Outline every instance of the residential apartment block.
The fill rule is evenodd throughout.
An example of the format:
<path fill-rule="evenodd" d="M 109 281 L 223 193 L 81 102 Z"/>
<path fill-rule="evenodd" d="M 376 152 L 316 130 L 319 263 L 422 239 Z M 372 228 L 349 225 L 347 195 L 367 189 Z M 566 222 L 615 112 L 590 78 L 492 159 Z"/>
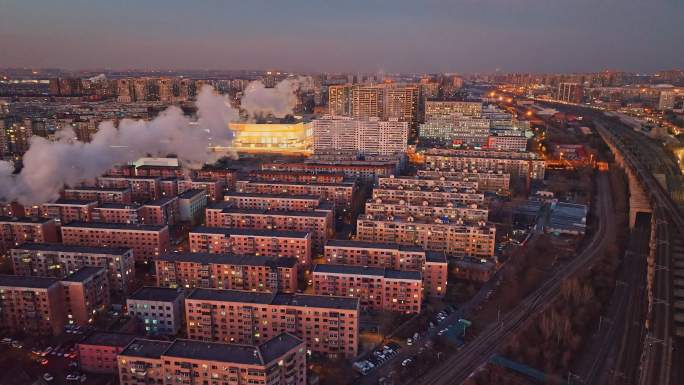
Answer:
<path fill-rule="evenodd" d="M 488 150 L 466 149 L 432 149 L 425 152 L 425 160 L 427 168 L 432 169 L 446 169 L 465 170 L 481 172 L 490 172 L 488 171 L 508 173 L 513 177 L 524 178 L 529 178 L 535 180 L 543 180 L 545 173 L 545 161 L 537 158 L 536 154 L 529 152 Z"/>
<path fill-rule="evenodd" d="M 406 313 L 420 313 L 423 289 L 421 273 L 417 271 L 406 271 L 387 269 L 383 267 L 373 267 L 349 265 L 317 264 L 313 270 L 313 286 L 315 295 L 345 296 L 359 298 L 361 308 Z"/>
<path fill-rule="evenodd" d="M 332 210 L 298 211 L 270 211 L 264 210 L 231 208 L 224 205 L 214 205 L 206 209 L 206 225 L 210 227 L 236 228 L 293 231 L 310 232 L 313 250 L 322 250 L 326 240 L 334 234 Z"/>
<path fill-rule="evenodd" d="M 449 255 L 460 255 L 484 257 L 492 257 L 494 253 L 496 226 L 485 222 L 468 222 L 458 221 L 452 222 L 445 218 L 436 218 L 432 220 L 421 220 L 410 217 L 405 217 L 378 215 L 361 215 L 357 221 L 357 240 L 387 243 L 395 243 L 403 245 L 414 245 L 422 247 L 426 250 L 444 252 Z"/>
<path fill-rule="evenodd" d="M 391 199 L 381 199 L 369 200 L 365 206 L 365 214 L 375 215 L 380 214 L 391 216 L 411 216 L 417 219 L 433 218 L 440 217 L 446 217 L 453 221 L 460 219 L 467 221 L 486 221 L 488 218 L 488 210 L 485 205 L 481 205 L 473 203 L 467 205 L 456 203 L 441 203 L 433 204 L 427 200 L 419 204 L 410 201 Z"/>
<path fill-rule="evenodd" d="M 110 304 L 110 291 L 108 277 L 108 271 L 103 267 L 91 267 L 83 267 L 61 280 L 60 283 L 64 290 L 64 300 L 67 323 L 82 326 L 92 325 L 98 315 L 106 311 Z"/>
<path fill-rule="evenodd" d="M 47 242 L 58 242 L 57 226 L 54 219 L 50 218 L 34 218 L 0 217 L 0 255 L 5 255 L 10 249 L 27 242 L 36 242 L 40 243 Z"/>
<path fill-rule="evenodd" d="M 231 206 L 239 209 L 252 209 L 282 211 L 311 211 L 321 206 L 321 198 L 313 195 L 266 194 L 235 192 L 227 192 L 224 196 L 224 201 L 230 203 Z"/>
<path fill-rule="evenodd" d="M 17 275 L 47 277 L 63 278 L 86 266 L 103 267 L 107 269 L 110 288 L 120 294 L 126 294 L 133 283 L 135 274 L 133 250 L 129 248 L 77 246 L 54 243 L 25 243 L 10 250 L 14 274 Z"/>
<path fill-rule="evenodd" d="M 262 256 L 203 253 L 169 253 L 163 255 L 155 261 L 156 265 L 157 285 L 161 287 L 208 288 L 259 291 L 271 291 L 294 292 L 297 288 L 297 259 L 285 257 L 279 258 Z"/>
<path fill-rule="evenodd" d="M 75 345 L 78 352 L 78 357 L 81 370 L 89 373 L 112 374 L 116 374 L 118 369 L 117 357 L 131 341 L 135 339 L 135 335 L 126 333 L 101 331 L 94 331 L 85 336 L 86 337 Z"/>
<path fill-rule="evenodd" d="M 4 275 L 0 275 L 0 327 L 11 333 L 23 332 L 28 335 L 39 336 L 59 335 L 63 330 L 66 321 L 62 286 L 57 278 Z"/>
<path fill-rule="evenodd" d="M 235 189 L 239 193 L 275 194 L 288 195 L 301 195 L 316 196 L 325 201 L 333 203 L 338 206 L 350 206 L 355 193 L 357 190 L 357 183 L 350 181 L 344 181 L 332 183 L 318 182 L 312 181 L 302 182 L 268 181 L 251 179 L 249 180 L 237 180 Z"/>
<path fill-rule="evenodd" d="M 153 287 L 146 286 L 139 289 L 130 295 L 126 300 L 126 307 L 128 315 L 136 321 L 143 332 L 149 335 L 176 335 L 180 330 L 182 326 L 184 315 L 183 309 L 184 297 L 183 291 L 175 288 Z"/>
<path fill-rule="evenodd" d="M 448 269 L 447 259 L 444 253 L 425 251 L 422 247 L 405 245 L 346 240 L 329 240 L 325 247 L 325 259 L 327 264 L 336 264 L 362 266 L 382 268 L 406 271 L 420 271 L 422 276 L 424 293 L 424 297 L 443 297 L 446 292 Z"/>
<path fill-rule="evenodd" d="M 443 205 L 447 205 L 450 203 L 456 203 L 466 205 L 475 204 L 480 205 L 484 204 L 484 194 L 475 190 L 461 189 L 441 189 L 437 188 L 433 189 L 420 187 L 406 188 L 400 186 L 396 188 L 385 188 L 379 187 L 373 189 L 372 198 L 385 200 L 393 202 L 403 200 L 412 204 L 425 204 L 422 202 L 428 202 L 428 204 Z"/>
<path fill-rule="evenodd" d="M 325 153 L 331 151 L 348 151 L 360 154 L 374 154 L 387 155 L 407 152 L 409 125 L 408 121 L 401 121 L 397 118 L 392 118 L 388 120 L 381 120 L 377 118 L 357 118 L 326 116 L 313 120 L 314 146 L 314 153 Z"/>
<path fill-rule="evenodd" d="M 126 385 L 191 383 L 196 384 L 253 384 L 274 385 L 278 384 L 297 385 L 306 385 L 306 347 L 302 340 L 286 333 L 282 333 L 259 345 L 242 345 L 178 339 L 172 342 L 151 340 L 136 338 L 119 354 L 118 361 L 119 384 Z"/>
<path fill-rule="evenodd" d="M 305 341 L 307 349 L 313 352 L 350 357 L 356 357 L 358 350 L 359 298 L 322 296 L 298 294 L 270 293 L 227 290 L 195 289 L 187 298 L 185 303 L 187 334 L 189 338 L 207 341 L 218 341 L 242 343 L 255 343 L 268 340 L 284 332 L 292 333 Z"/>
<path fill-rule="evenodd" d="M 107 247 L 125 247 L 133 249 L 136 261 L 151 260 L 168 251 L 170 247 L 169 227 L 165 225 L 146 225 L 74 222 L 61 227 L 63 244 L 68 245 Z"/>
<path fill-rule="evenodd" d="M 454 169 L 446 170 L 437 169 L 433 170 L 417 170 L 417 176 L 421 178 L 443 179 L 469 180 L 473 180 L 477 182 L 479 191 L 488 192 L 492 192 L 502 194 L 507 194 L 510 190 L 510 174 L 501 172 L 473 172 L 455 171 Z"/>
<path fill-rule="evenodd" d="M 132 191 L 130 187 L 123 187 L 119 188 L 113 187 L 108 188 L 100 187 L 90 187 L 83 186 L 79 187 L 75 187 L 65 188 L 62 192 L 63 199 L 82 200 L 89 201 L 96 200 L 100 203 L 108 203 L 131 204 L 133 199 Z"/>
<path fill-rule="evenodd" d="M 194 253 L 218 253 L 242 255 L 253 254 L 258 256 L 281 257 L 295 257 L 301 266 L 309 266 L 311 262 L 312 241 L 309 233 L 301 231 L 287 231 L 240 228 L 197 227 L 190 230 L 188 237 L 190 251 Z"/>

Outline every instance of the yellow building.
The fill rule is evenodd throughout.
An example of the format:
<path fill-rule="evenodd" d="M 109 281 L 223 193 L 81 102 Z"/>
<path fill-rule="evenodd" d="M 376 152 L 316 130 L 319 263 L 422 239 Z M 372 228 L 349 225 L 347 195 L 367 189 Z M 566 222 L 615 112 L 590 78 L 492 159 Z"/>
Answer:
<path fill-rule="evenodd" d="M 299 121 L 294 123 L 249 123 L 235 122 L 230 124 L 230 127 L 233 132 L 233 149 L 238 152 L 247 153 L 278 153 L 304 155 L 310 155 L 312 151 L 313 137 L 313 133 L 312 126 L 310 122 Z"/>

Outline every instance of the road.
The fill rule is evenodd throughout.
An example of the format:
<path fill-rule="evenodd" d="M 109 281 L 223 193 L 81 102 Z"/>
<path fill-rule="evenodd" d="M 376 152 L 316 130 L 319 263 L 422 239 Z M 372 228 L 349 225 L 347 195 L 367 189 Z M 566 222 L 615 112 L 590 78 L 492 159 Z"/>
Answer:
<path fill-rule="evenodd" d="M 563 281 L 583 270 L 590 268 L 606 247 L 614 229 L 614 218 L 612 214 L 612 201 L 610 195 L 610 187 L 607 175 L 601 174 L 597 177 L 598 187 L 598 195 L 595 201 L 599 219 L 597 227 L 591 235 L 591 239 L 583 250 L 575 258 L 564 265 L 557 266 L 553 273 L 533 292 L 512 310 L 503 316 L 500 323 L 490 325 L 459 351 L 419 380 L 419 384 L 447 384 L 451 385 L 461 383 L 480 367 L 486 364 L 492 356 L 506 346 L 513 335 L 521 329 L 554 302 L 560 291 L 560 286 Z"/>

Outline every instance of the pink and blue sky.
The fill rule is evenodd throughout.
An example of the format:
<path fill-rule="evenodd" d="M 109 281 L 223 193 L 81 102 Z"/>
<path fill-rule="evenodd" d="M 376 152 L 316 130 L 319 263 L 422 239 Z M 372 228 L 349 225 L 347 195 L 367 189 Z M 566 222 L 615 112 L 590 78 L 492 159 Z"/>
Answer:
<path fill-rule="evenodd" d="M 292 71 L 489 72 L 499 69 L 503 71 L 558 72 L 592 71 L 609 68 L 643 72 L 684 67 L 684 0 L 337 0 L 271 0 L 165 0 L 1 0 L 0 5 L 0 67 L 121 68 L 218 69 L 280 69 Z"/>

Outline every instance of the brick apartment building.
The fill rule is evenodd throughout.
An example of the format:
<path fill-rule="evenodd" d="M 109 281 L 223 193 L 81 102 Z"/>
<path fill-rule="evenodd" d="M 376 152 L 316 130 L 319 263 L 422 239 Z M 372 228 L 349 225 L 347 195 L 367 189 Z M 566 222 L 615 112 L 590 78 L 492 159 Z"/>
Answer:
<path fill-rule="evenodd" d="M 203 384 L 273 384 L 306 385 L 306 347 L 302 340 L 286 333 L 282 333 L 259 345 L 242 345 L 178 339 L 172 342 L 151 340 L 136 338 L 119 354 L 118 361 L 119 384 L 126 385 L 186 383 Z"/>
<path fill-rule="evenodd" d="M 223 195 L 225 188 L 225 183 L 221 180 L 199 179 L 185 179 L 177 181 L 179 194 L 185 191 L 195 189 L 204 190 L 207 196 L 208 202 L 215 202 L 223 200 Z"/>
<path fill-rule="evenodd" d="M 104 203 L 93 209 L 92 221 L 95 222 L 111 223 L 130 224 L 139 224 L 141 216 L 141 206 L 136 203 L 127 204 L 115 203 Z"/>
<path fill-rule="evenodd" d="M 57 278 L 4 275 L 0 275 L 0 290 L 2 294 L 0 298 L 0 328 L 11 333 L 23 332 L 28 335 L 39 336 L 59 335 L 63 330 L 66 321 L 62 287 Z"/>
<path fill-rule="evenodd" d="M 425 154 L 425 159 L 426 167 L 430 169 L 445 169 L 466 170 L 482 172 L 486 172 L 490 171 L 507 173 L 516 178 L 528 178 L 536 180 L 543 180 L 545 173 L 545 161 L 537 158 L 536 154 L 529 152 L 488 150 L 466 149 L 430 149 Z"/>
<path fill-rule="evenodd" d="M 54 219 L 50 218 L 34 218 L 0 217 L 0 255 L 5 255 L 10 249 L 27 242 L 36 242 L 40 243 L 51 242 L 58 242 L 58 238 L 57 227 Z"/>
<path fill-rule="evenodd" d="M 68 324 L 73 324 L 81 326 L 87 326 L 93 324 L 96 316 L 106 311 L 110 303 L 110 291 L 107 270 L 103 267 L 83 267 L 63 279 L 60 282 L 64 290 L 64 296 L 65 310 Z"/>
<path fill-rule="evenodd" d="M 297 259 L 289 257 L 278 258 L 262 256 L 204 253 L 169 253 L 161 256 L 156 262 L 157 285 L 161 287 L 202 288 L 229 289 L 235 290 L 296 292 L 297 288 Z"/>
<path fill-rule="evenodd" d="M 383 267 L 374 267 L 347 265 L 317 264 L 313 270 L 313 285 L 315 295 L 347 296 L 359 298 L 361 309 L 367 309 L 393 311 L 404 313 L 419 313 L 421 309 L 422 295 L 423 291 L 421 273 L 417 271 L 406 271 L 387 269 Z"/>
<path fill-rule="evenodd" d="M 311 211 L 317 208 L 322 204 L 320 197 L 311 195 L 266 194 L 233 192 L 227 192 L 224 196 L 224 200 L 235 208 L 244 209 L 272 210 L 277 211 Z"/>
<path fill-rule="evenodd" d="M 203 227 L 196 227 L 189 231 L 189 248 L 191 252 L 220 253 L 227 253 L 241 255 L 250 254 L 274 257 L 291 257 L 296 258 L 301 266 L 309 266 L 311 261 L 311 238 L 308 232 L 296 231 L 287 231 L 233 228 Z"/>
<path fill-rule="evenodd" d="M 448 263 L 444 253 L 425 251 L 422 247 L 416 246 L 345 240 L 329 240 L 325 247 L 325 259 L 327 264 L 337 264 L 363 266 L 412 271 L 420 271 L 422 275 L 424 296 L 441 298 L 445 295 L 448 275 Z"/>
<path fill-rule="evenodd" d="M 431 203 L 426 200 L 419 204 L 410 201 L 378 198 L 369 200 L 365 205 L 365 214 L 376 215 L 380 215 L 411 216 L 418 219 L 442 217 L 446 217 L 452 220 L 456 220 L 461 219 L 467 221 L 487 221 L 489 212 L 485 205 L 473 203 L 466 205 L 458 203 Z"/>
<path fill-rule="evenodd" d="M 398 201 L 403 200 L 415 204 L 423 204 L 426 200 L 429 204 L 442 205 L 446 205 L 450 203 L 455 203 L 467 205 L 474 204 L 481 205 L 485 203 L 484 194 L 474 190 L 454 189 L 449 189 L 445 190 L 439 189 L 433 189 L 416 187 L 411 189 L 407 188 L 398 187 L 396 188 L 374 188 L 372 194 L 372 199 L 379 199 L 391 201 Z"/>
<path fill-rule="evenodd" d="M 51 218 L 55 220 L 56 224 L 66 224 L 75 221 L 91 221 L 94 210 L 99 203 L 95 200 L 78 200 L 61 198 L 54 202 L 46 203 L 41 205 L 26 207 L 27 216 L 38 218 Z"/>
<path fill-rule="evenodd" d="M 63 244 L 70 245 L 108 247 L 125 247 L 133 249 L 136 261 L 151 260 L 170 250 L 170 238 L 168 225 L 143 225 L 127 224 L 93 223 L 73 222 L 61 227 Z"/>
<path fill-rule="evenodd" d="M 257 170 L 249 172 L 249 177 L 257 181 L 288 182 L 311 183 L 318 183 L 335 184 L 342 183 L 345 179 L 344 173 L 340 172 L 327 172 L 323 171 L 319 172 L 289 171 L 263 170 Z"/>
<path fill-rule="evenodd" d="M 307 349 L 313 352 L 349 357 L 355 357 L 358 352 L 359 298 L 308 295 L 300 294 L 270 293 L 226 290 L 196 289 L 186 297 L 185 305 L 187 332 L 189 338 L 207 341 L 218 341 L 242 343 L 255 343 L 268 340 L 283 332 L 292 333 L 305 341 Z"/>
<path fill-rule="evenodd" d="M 97 178 L 99 188 L 130 188 L 131 190 L 133 201 L 142 202 L 158 199 L 161 197 L 161 184 L 160 186 L 161 177 L 145 176 L 104 176 Z"/>
<path fill-rule="evenodd" d="M 417 170 L 417 176 L 421 178 L 426 178 L 437 179 L 444 178 L 447 180 L 452 179 L 461 180 L 465 179 L 477 181 L 479 191 L 499 193 L 508 193 L 510 190 L 510 174 L 501 172 L 487 171 L 489 172 L 473 172 L 455 171 L 454 169 L 444 170 L 437 169 L 435 170 Z"/>
<path fill-rule="evenodd" d="M 159 225 L 175 225 L 180 219 L 180 202 L 179 198 L 175 196 L 163 197 L 156 200 L 145 202 L 140 209 L 140 223 L 144 224 Z"/>
<path fill-rule="evenodd" d="M 79 341 L 76 345 L 80 367 L 82 371 L 90 373 L 107 374 L 116 374 L 118 367 L 117 355 L 132 341 L 135 339 L 135 335 L 126 333 L 102 331 L 94 331 L 85 336 L 83 340 Z"/>
<path fill-rule="evenodd" d="M 406 217 L 375 215 L 361 215 L 357 221 L 357 240 L 386 243 L 395 243 L 403 245 L 415 245 L 420 246 L 427 250 L 443 252 L 449 255 L 459 255 L 483 257 L 492 257 L 494 253 L 496 229 L 495 225 L 484 222 L 466 222 L 458 221 L 452 222 L 445 218 L 437 218 L 433 220 L 419 220 L 412 217 Z"/>
<path fill-rule="evenodd" d="M 131 204 L 133 199 L 132 191 L 130 187 L 124 187 L 120 188 L 112 187 L 108 188 L 100 187 L 75 187 L 65 188 L 62 192 L 63 199 L 80 200 L 90 201 L 95 200 L 101 204 L 106 203 Z"/>
<path fill-rule="evenodd" d="M 88 266 L 103 267 L 107 269 L 109 284 L 112 291 L 121 294 L 126 294 L 133 283 L 135 272 L 133 250 L 129 248 L 77 246 L 53 243 L 49 244 L 43 243 L 25 243 L 10 250 L 14 274 L 17 275 L 47 277 L 63 278 L 75 272 L 80 268 Z"/>
<path fill-rule="evenodd" d="M 355 193 L 357 190 L 357 184 L 352 181 L 343 181 L 334 183 L 330 183 L 309 181 L 305 182 L 265 181 L 252 179 L 248 180 L 237 180 L 235 189 L 238 193 L 295 195 L 306 196 L 304 195 L 316 196 L 325 201 L 334 203 L 337 206 L 350 206 Z"/>
<path fill-rule="evenodd" d="M 126 307 L 128 315 L 132 318 L 136 320 L 141 331 L 149 335 L 176 335 L 182 327 L 184 315 L 183 309 L 184 297 L 183 291 L 175 288 L 153 287 L 146 286 L 139 289 L 130 295 L 126 300 Z"/>
<path fill-rule="evenodd" d="M 302 212 L 294 211 L 271 211 L 252 209 L 238 209 L 219 204 L 210 206 L 206 210 L 206 226 L 211 227 L 236 228 L 308 232 L 311 236 L 313 250 L 322 250 L 326 240 L 334 234 L 332 210 L 319 210 Z"/>

